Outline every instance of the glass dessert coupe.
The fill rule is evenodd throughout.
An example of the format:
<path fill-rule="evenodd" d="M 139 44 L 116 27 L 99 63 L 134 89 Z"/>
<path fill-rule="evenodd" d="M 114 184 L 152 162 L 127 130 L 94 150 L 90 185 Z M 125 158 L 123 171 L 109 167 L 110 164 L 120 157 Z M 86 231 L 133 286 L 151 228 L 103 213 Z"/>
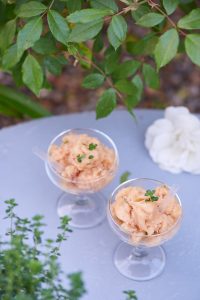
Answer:
<path fill-rule="evenodd" d="M 109 224 L 113 230 L 123 242 L 118 245 L 114 253 L 114 263 L 119 272 L 130 279 L 140 281 L 149 280 L 159 275 L 164 268 L 166 261 L 166 256 L 164 250 L 160 245 L 172 238 L 177 232 L 180 226 L 182 217 L 182 211 L 181 202 L 178 196 L 174 190 L 160 181 L 145 178 L 132 179 L 123 183 L 116 188 L 112 194 L 109 201 L 107 213 Z M 145 196 L 146 201 L 139 196 L 132 199 L 131 193 L 136 193 L 132 188 L 138 189 L 140 186 L 149 196 Z M 157 234 L 152 228 L 157 228 L 163 228 Z M 146 233 L 144 228 L 148 222 L 149 226 Z M 129 206 L 129 202 L 133 200 L 133 206 Z M 129 226 L 131 222 L 132 219 L 134 225 Z M 154 226 L 151 227 L 151 221 Z M 140 196 L 140 191 L 138 192 Z M 160 197 L 155 196 L 160 195 Z"/>
<path fill-rule="evenodd" d="M 77 228 L 88 228 L 93 227 L 102 222 L 106 214 L 106 202 L 104 197 L 99 191 L 111 182 L 115 175 L 118 167 L 118 151 L 112 139 L 102 132 L 98 130 L 90 129 L 70 129 L 61 133 L 53 139 L 49 146 L 45 165 L 48 176 L 52 182 L 64 192 L 58 199 L 57 210 L 59 216 L 68 215 L 71 219 L 70 226 Z"/>

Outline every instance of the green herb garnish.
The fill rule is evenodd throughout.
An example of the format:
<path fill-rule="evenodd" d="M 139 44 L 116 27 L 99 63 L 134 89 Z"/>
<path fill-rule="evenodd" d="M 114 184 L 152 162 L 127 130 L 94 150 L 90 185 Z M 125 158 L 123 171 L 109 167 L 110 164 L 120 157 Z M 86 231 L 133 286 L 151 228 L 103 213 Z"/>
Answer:
<path fill-rule="evenodd" d="M 90 156 L 87 158 L 92 159 L 95 157 L 93 155 L 88 155 Z"/>
<path fill-rule="evenodd" d="M 88 148 L 89 150 L 93 150 L 96 149 L 97 145 L 98 144 L 90 143 Z"/>
<path fill-rule="evenodd" d="M 81 154 L 77 155 L 77 160 L 80 164 L 82 161 L 86 156 L 85 154 L 79 155 Z"/>
<path fill-rule="evenodd" d="M 128 180 L 128 179 L 131 174 L 129 171 L 127 171 L 123 173 L 120 177 L 120 183 L 122 183 Z"/>
<path fill-rule="evenodd" d="M 149 201 L 153 202 L 158 201 L 159 197 L 155 196 L 154 193 L 155 195 L 155 190 L 147 190 L 145 194 L 145 196 L 148 196 L 149 198 L 150 199 L 146 199 L 145 202 L 149 202 Z"/>
<path fill-rule="evenodd" d="M 136 293 L 134 290 L 130 290 L 128 291 L 124 291 L 123 293 L 127 295 L 127 296 L 126 300 L 138 300 Z"/>

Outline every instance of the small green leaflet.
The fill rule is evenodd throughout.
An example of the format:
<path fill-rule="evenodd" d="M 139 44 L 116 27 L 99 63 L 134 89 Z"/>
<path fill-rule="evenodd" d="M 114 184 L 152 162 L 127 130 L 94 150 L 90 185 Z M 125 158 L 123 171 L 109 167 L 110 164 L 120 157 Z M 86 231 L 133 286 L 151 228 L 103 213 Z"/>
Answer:
<path fill-rule="evenodd" d="M 163 0 L 163 5 L 168 15 L 172 14 L 176 9 L 178 5 L 179 1 L 180 0 Z"/>
<path fill-rule="evenodd" d="M 89 88 L 93 89 L 98 87 L 102 85 L 105 79 L 104 76 L 98 73 L 94 73 L 92 74 L 91 74 L 85 77 L 83 81 L 82 86 L 85 88 Z"/>
<path fill-rule="evenodd" d="M 155 190 L 146 190 L 145 196 L 150 197 L 144 201 L 146 202 L 154 202 L 159 200 L 159 197 L 155 196 Z"/>
<path fill-rule="evenodd" d="M 188 34 L 185 39 L 185 46 L 186 52 L 189 57 L 193 63 L 199 66 L 200 66 L 200 34 Z"/>
<path fill-rule="evenodd" d="M 67 8 L 70 14 L 71 13 L 72 13 L 78 10 L 81 10 L 82 2 L 82 0 L 64 0 L 65 3 L 66 1 Z"/>
<path fill-rule="evenodd" d="M 171 29 L 167 31 L 160 37 L 158 42 L 155 48 L 154 55 L 155 53 L 155 58 L 157 66 L 158 69 L 164 66 L 172 60 L 175 56 L 177 52 L 179 43 L 179 36 L 176 30 L 177 29 Z"/>
<path fill-rule="evenodd" d="M 101 20 L 97 20 L 84 24 L 77 24 L 72 30 L 69 36 L 68 41 L 69 42 L 74 42 L 78 43 L 81 42 L 86 41 L 93 38 L 99 33 L 103 26 L 103 20 L 99 19 Z"/>
<path fill-rule="evenodd" d="M 143 89 L 143 82 L 138 74 L 137 76 L 136 74 L 132 80 L 133 85 L 135 90 L 133 94 L 129 95 L 124 99 L 124 103 L 126 106 L 128 111 L 134 119 L 135 120 L 136 118 L 135 113 L 134 115 L 133 110 L 138 104 L 141 100 Z"/>
<path fill-rule="evenodd" d="M 39 40 L 40 37 L 42 32 L 42 21 L 41 17 L 34 17 L 28 22 L 26 24 L 19 32 L 17 38 L 17 47 L 18 55 L 21 55 L 24 51 L 25 50 L 33 46 L 36 41 Z"/>
<path fill-rule="evenodd" d="M 17 16 L 23 18 L 27 18 L 39 15 L 44 12 L 47 8 L 45 5 L 39 2 L 35 1 L 30 1 L 30 2 L 22 4 L 17 11 Z"/>
<path fill-rule="evenodd" d="M 97 145 L 98 144 L 90 143 L 88 147 L 89 150 L 91 151 L 96 149 Z"/>
<path fill-rule="evenodd" d="M 128 180 L 128 179 L 131 174 L 129 171 L 127 171 L 123 173 L 120 177 L 120 184 Z"/>
<path fill-rule="evenodd" d="M 39 95 L 40 89 L 42 88 L 43 80 L 43 72 L 41 67 L 35 58 L 30 54 L 26 57 L 22 67 L 23 77 L 23 81 L 32 91 L 34 93 L 37 95 Z"/>
<path fill-rule="evenodd" d="M 104 17 L 112 14 L 112 11 L 108 9 L 95 9 L 92 8 L 88 9 L 83 9 L 79 11 L 77 11 L 71 14 L 67 17 L 68 22 L 75 23 L 86 23 L 100 19 L 101 19 Z"/>
<path fill-rule="evenodd" d="M 117 81 L 115 84 L 116 89 L 125 94 L 130 95 L 134 95 L 137 89 L 133 82 L 129 81 L 131 80 L 124 79 L 120 79 L 122 80 Z"/>
<path fill-rule="evenodd" d="M 61 74 L 63 66 L 67 63 L 67 60 L 61 61 L 60 61 L 59 57 L 55 56 L 46 56 L 44 59 L 44 65 L 48 70 L 51 73 L 58 76 L 59 75 Z"/>
<path fill-rule="evenodd" d="M 113 79 L 116 80 L 122 79 L 126 77 L 132 76 L 138 70 L 141 65 L 142 64 L 138 61 L 134 60 L 127 60 L 122 63 L 117 65 L 112 74 Z"/>
<path fill-rule="evenodd" d="M 4 51 L 13 41 L 15 35 L 16 29 L 16 20 L 14 19 L 9 21 L 0 29 L 0 49 L 2 49 Z"/>
<path fill-rule="evenodd" d="M 20 53 L 20 56 L 17 52 L 17 44 L 15 44 L 11 46 L 6 50 L 2 60 L 2 63 L 3 69 L 8 70 L 15 66 L 19 61 L 21 57 L 22 53 Z"/>
<path fill-rule="evenodd" d="M 51 10 L 50 10 L 47 15 L 48 23 L 50 30 L 52 34 L 55 38 L 57 40 L 65 45 L 67 44 L 67 40 L 69 35 L 69 28 L 67 22 L 57 11 Z"/>
<path fill-rule="evenodd" d="M 37 41 L 36 42 L 32 48 L 34 51 L 40 54 L 46 55 L 50 54 L 55 53 L 57 49 L 56 46 L 56 42 L 54 38 L 50 32 L 47 33 L 47 34 L 43 36 Z"/>
<path fill-rule="evenodd" d="M 131 13 L 133 18 L 136 22 L 143 16 L 151 12 L 151 10 L 149 6 L 150 5 L 143 4 L 145 5 L 140 5 L 139 8 Z"/>
<path fill-rule="evenodd" d="M 150 13 L 146 14 L 139 19 L 136 24 L 144 27 L 152 27 L 159 24 L 160 23 L 165 19 L 165 16 L 162 15 L 158 13 Z"/>
<path fill-rule="evenodd" d="M 116 106 L 116 93 L 114 89 L 110 88 L 111 89 L 106 90 L 100 98 L 98 102 L 97 101 L 96 112 L 96 119 L 99 119 L 107 116 L 113 111 Z"/>
<path fill-rule="evenodd" d="M 107 32 L 109 41 L 114 48 L 116 50 L 124 41 L 126 37 L 127 31 L 127 24 L 125 20 L 122 16 L 118 15 L 120 16 L 114 16 L 111 21 Z"/>
<path fill-rule="evenodd" d="M 159 87 L 159 77 L 157 72 L 156 71 L 151 65 L 147 64 L 143 64 L 142 72 L 144 77 L 145 82 L 147 86 L 153 89 L 158 89 Z"/>
<path fill-rule="evenodd" d="M 179 28 L 188 29 L 200 29 L 200 8 L 199 8 L 192 10 L 190 13 L 179 20 L 178 24 L 177 24 Z"/>
<path fill-rule="evenodd" d="M 115 4 L 115 0 L 90 0 L 90 4 L 92 7 L 100 9 L 100 8 L 103 9 L 101 8 L 105 9 L 105 8 L 113 10 L 115 12 L 119 11 L 118 10 L 118 7 L 116 3 Z"/>

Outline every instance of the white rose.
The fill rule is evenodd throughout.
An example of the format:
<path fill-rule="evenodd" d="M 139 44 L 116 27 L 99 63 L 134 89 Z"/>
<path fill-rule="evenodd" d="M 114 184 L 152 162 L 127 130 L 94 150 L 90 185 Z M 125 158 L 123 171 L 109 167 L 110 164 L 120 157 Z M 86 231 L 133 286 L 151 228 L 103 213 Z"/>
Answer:
<path fill-rule="evenodd" d="M 165 110 L 165 114 L 163 119 L 156 120 L 146 131 L 145 144 L 154 162 L 158 163 L 161 168 L 169 171 L 173 173 L 179 173 L 183 171 L 190 172 L 196 174 L 200 174 L 200 120 L 195 116 L 191 114 L 187 108 L 183 107 L 169 107 Z"/>

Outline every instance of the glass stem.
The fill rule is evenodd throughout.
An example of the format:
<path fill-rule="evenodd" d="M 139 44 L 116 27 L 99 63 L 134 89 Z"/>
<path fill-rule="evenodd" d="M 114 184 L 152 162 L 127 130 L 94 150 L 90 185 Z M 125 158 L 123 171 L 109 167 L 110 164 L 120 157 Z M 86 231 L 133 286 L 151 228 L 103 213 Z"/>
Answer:
<path fill-rule="evenodd" d="M 77 205 L 80 206 L 85 206 L 87 204 L 88 200 L 86 196 L 84 195 L 77 195 L 76 202 Z"/>
<path fill-rule="evenodd" d="M 133 247 L 131 257 L 142 258 L 146 256 L 147 256 L 147 252 L 145 248 L 146 247 L 140 246 L 136 247 Z"/>

